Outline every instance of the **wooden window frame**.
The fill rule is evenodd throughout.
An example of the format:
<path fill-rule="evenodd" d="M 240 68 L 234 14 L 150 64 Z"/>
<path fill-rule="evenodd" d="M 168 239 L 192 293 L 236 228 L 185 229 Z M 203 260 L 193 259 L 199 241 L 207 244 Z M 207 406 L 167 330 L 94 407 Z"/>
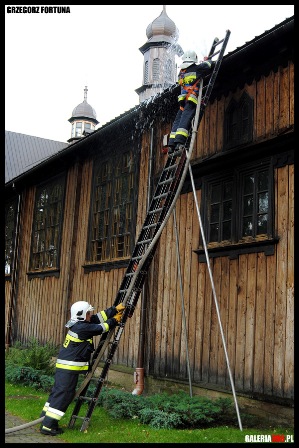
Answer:
<path fill-rule="evenodd" d="M 225 111 L 224 122 L 224 151 L 238 146 L 252 142 L 253 136 L 253 127 L 254 105 L 253 99 L 244 91 L 239 101 L 236 101 L 233 97 Z"/>
<path fill-rule="evenodd" d="M 131 255 L 135 239 L 135 227 L 134 212 L 136 208 L 135 190 L 137 187 L 137 176 L 135 175 L 136 163 L 134 163 L 134 155 L 132 150 L 124 151 L 115 158 L 98 159 L 94 163 L 88 237 L 86 256 L 86 262 L 84 266 L 85 272 L 104 269 L 109 270 L 113 267 L 118 267 L 126 265 Z"/>
<path fill-rule="evenodd" d="M 31 245 L 30 249 L 29 272 L 26 274 L 31 278 L 38 276 L 44 277 L 45 276 L 58 275 L 60 268 L 60 259 L 63 219 L 64 219 L 65 191 L 65 174 L 60 174 L 41 184 L 36 187 L 32 224 Z M 47 202 L 44 205 L 45 210 L 38 221 L 38 208 L 41 198 L 42 192 L 45 191 L 48 196 L 52 195 L 55 188 L 61 189 L 59 195 L 55 201 Z M 35 237 L 41 235 L 43 239 L 38 245 L 40 250 L 36 251 Z M 41 262 L 38 266 L 34 260 L 36 254 L 39 254 Z M 57 215 L 57 209 L 60 216 L 55 222 L 53 220 Z M 40 224 L 42 228 L 38 228 L 38 223 Z M 53 265 L 48 265 L 53 262 Z M 49 247 L 47 247 L 49 241 Z M 50 244 L 54 242 L 56 244 Z"/>
<path fill-rule="evenodd" d="M 15 243 L 16 225 L 18 209 L 18 198 L 14 197 L 5 204 L 5 278 L 10 280 L 11 276 L 11 271 L 13 266 L 14 260 Z M 6 272 L 6 267 L 9 266 L 9 272 Z"/>
<path fill-rule="evenodd" d="M 209 252 L 209 256 L 214 257 L 227 255 L 231 258 L 235 258 L 239 253 L 264 251 L 267 255 L 274 254 L 274 245 L 279 241 L 274 235 L 274 169 L 273 164 L 270 158 L 266 158 L 246 165 L 241 165 L 217 175 L 209 175 L 202 178 L 202 192 L 201 213 L 203 217 L 203 224 L 207 247 Z M 243 207 L 244 198 L 243 194 L 244 190 L 244 182 L 245 176 L 251 173 L 259 173 L 266 170 L 268 171 L 268 209 L 267 232 L 257 235 L 255 231 L 251 236 L 243 236 L 242 231 Z M 232 181 L 232 211 L 231 240 L 219 240 L 216 242 L 210 242 L 210 196 L 211 186 L 231 179 Z M 202 244 L 196 252 L 199 256 L 199 261 L 206 261 L 204 250 Z M 257 200 L 257 192 L 255 192 L 256 195 L 255 204 Z M 255 212 L 257 215 L 257 210 L 255 206 Z"/>

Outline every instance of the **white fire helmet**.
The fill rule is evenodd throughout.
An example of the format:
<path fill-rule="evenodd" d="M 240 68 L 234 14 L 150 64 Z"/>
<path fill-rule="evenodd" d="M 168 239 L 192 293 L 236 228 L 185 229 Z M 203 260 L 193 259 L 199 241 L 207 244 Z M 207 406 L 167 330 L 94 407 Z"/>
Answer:
<path fill-rule="evenodd" d="M 198 58 L 196 52 L 192 50 L 188 50 L 183 54 L 182 59 L 182 63 L 180 66 L 181 69 L 184 69 L 188 67 L 194 63 L 196 63 L 198 62 Z"/>
<path fill-rule="evenodd" d="M 79 302 L 75 302 L 71 307 L 71 319 L 72 321 L 85 320 L 87 312 L 90 311 L 94 310 L 94 309 L 88 302 L 84 301 L 77 301 Z"/>

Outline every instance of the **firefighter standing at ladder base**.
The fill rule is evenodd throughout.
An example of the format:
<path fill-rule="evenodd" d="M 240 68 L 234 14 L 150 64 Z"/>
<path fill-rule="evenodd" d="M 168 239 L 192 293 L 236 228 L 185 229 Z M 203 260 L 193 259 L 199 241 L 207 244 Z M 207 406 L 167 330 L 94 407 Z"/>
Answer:
<path fill-rule="evenodd" d="M 121 304 L 108 308 L 96 314 L 91 314 L 94 309 L 87 301 L 78 301 L 71 306 L 71 318 L 65 326 L 69 329 L 62 347 L 60 349 L 56 363 L 55 382 L 47 401 L 44 406 L 40 417 L 45 416 L 41 424 L 40 431 L 42 434 L 54 436 L 63 433 L 63 429 L 59 428 L 58 423 L 65 413 L 73 399 L 80 374 L 85 374 L 88 372 L 91 355 L 94 350 L 93 340 L 93 336 L 99 335 L 113 329 L 120 321 L 125 307 Z"/>
<path fill-rule="evenodd" d="M 178 76 L 178 83 L 181 87 L 181 94 L 178 96 L 179 108 L 172 127 L 168 144 L 168 154 L 180 149 L 182 144 L 183 148 L 187 139 L 192 120 L 195 114 L 199 91 L 199 82 L 201 77 L 208 74 L 216 63 L 206 57 L 205 57 L 203 62 L 197 64 L 198 58 L 196 52 L 192 50 L 187 50 L 182 57 L 182 62 Z"/>

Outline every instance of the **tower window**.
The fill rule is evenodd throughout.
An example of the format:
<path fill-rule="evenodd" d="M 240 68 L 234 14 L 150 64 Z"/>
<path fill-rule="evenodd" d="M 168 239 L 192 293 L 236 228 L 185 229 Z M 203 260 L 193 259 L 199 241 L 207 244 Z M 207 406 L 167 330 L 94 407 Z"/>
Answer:
<path fill-rule="evenodd" d="M 172 63 L 170 59 L 169 58 L 166 62 L 165 72 L 164 77 L 165 75 L 165 80 L 172 82 L 173 80 L 173 78 Z"/>
<path fill-rule="evenodd" d="M 157 58 L 155 58 L 153 62 L 153 81 L 158 82 L 160 77 L 160 60 Z"/>
<path fill-rule="evenodd" d="M 76 128 L 75 135 L 76 137 L 80 137 L 82 134 L 82 122 L 76 122 Z"/>
<path fill-rule="evenodd" d="M 148 61 L 145 62 L 144 73 L 144 84 L 147 84 L 149 80 L 149 74 L 148 65 Z"/>

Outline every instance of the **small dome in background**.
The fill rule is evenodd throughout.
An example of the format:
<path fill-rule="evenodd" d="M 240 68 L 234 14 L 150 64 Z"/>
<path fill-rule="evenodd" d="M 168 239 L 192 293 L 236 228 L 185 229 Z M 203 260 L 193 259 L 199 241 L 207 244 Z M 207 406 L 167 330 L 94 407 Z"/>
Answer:
<path fill-rule="evenodd" d="M 72 114 L 72 118 L 77 118 L 81 117 L 90 118 L 97 121 L 97 118 L 96 113 L 92 106 L 87 103 L 87 87 L 85 87 L 84 92 L 84 101 L 78 105 L 74 108 Z"/>

